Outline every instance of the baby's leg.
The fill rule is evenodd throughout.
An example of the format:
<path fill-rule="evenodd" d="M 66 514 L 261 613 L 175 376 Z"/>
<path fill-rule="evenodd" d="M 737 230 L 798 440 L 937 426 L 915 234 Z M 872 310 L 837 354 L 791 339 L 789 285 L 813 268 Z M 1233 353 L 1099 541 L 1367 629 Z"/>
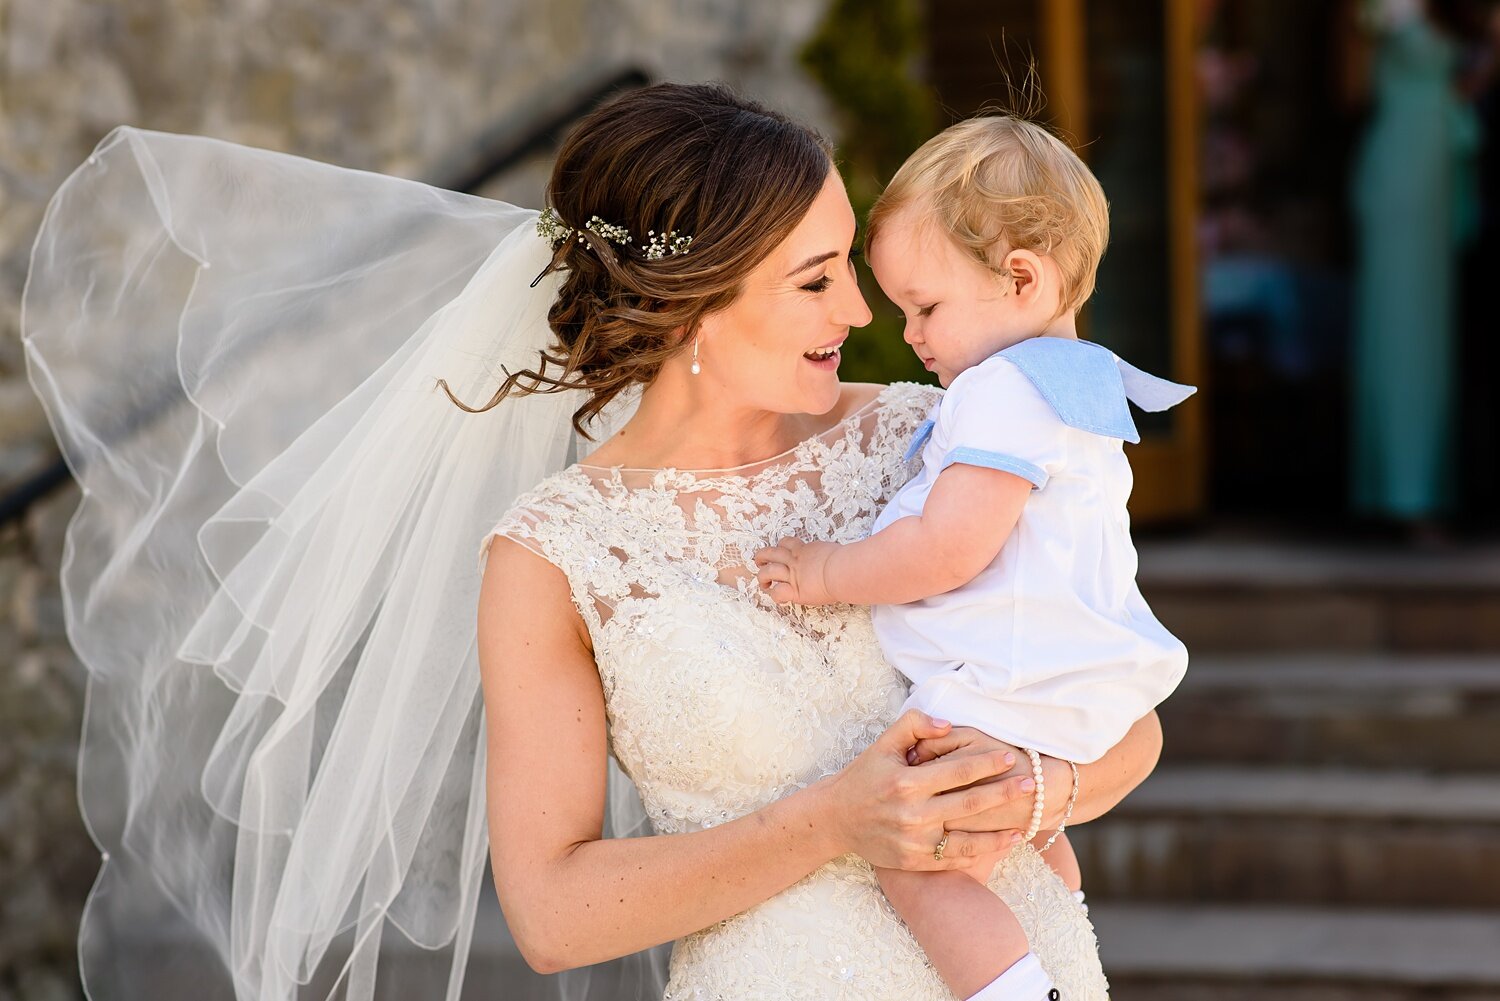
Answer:
<path fill-rule="evenodd" d="M 1067 834 L 1059 834 L 1052 846 L 1042 853 L 1042 858 L 1063 880 L 1070 891 L 1076 892 L 1081 889 L 1081 871 L 1076 855 L 1069 842 Z M 1033 843 L 1039 850 L 1051 835 L 1049 831 L 1041 831 Z"/>
<path fill-rule="evenodd" d="M 1027 996 L 1044 997 L 1051 984 L 1032 955 L 1023 930 L 1003 900 L 981 884 L 1002 853 L 997 853 L 975 866 L 972 873 L 961 870 L 927 872 L 874 868 L 883 891 L 907 925 L 950 990 L 960 999 L 970 998 L 1009 971 L 1026 982 Z"/>
<path fill-rule="evenodd" d="M 982 884 L 987 885 L 994 866 L 1000 862 L 1012 849 L 1006 849 L 989 854 L 976 856 L 975 864 L 967 870 L 957 870 L 976 880 Z"/>
<path fill-rule="evenodd" d="M 1065 834 L 1060 834 L 1052 845 L 1041 856 L 1059 876 L 1072 893 L 1081 890 L 1081 870 L 1075 853 Z M 1002 851 L 977 857 L 975 866 L 967 870 L 958 870 L 986 885 L 995 865 L 1003 858 L 1006 852 Z M 1033 843 L 1039 850 L 1052 832 L 1040 831 Z"/>

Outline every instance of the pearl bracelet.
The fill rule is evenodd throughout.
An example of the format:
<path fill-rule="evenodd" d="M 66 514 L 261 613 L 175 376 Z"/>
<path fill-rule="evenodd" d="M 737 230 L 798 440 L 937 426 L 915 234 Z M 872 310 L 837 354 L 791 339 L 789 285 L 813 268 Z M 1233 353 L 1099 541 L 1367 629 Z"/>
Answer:
<path fill-rule="evenodd" d="M 1035 783 L 1035 794 L 1034 803 L 1030 825 L 1023 838 L 1027 842 L 1031 842 L 1040 830 L 1044 806 L 1044 793 L 1045 787 L 1040 757 L 1036 750 L 1029 748 L 1022 748 L 1030 758 L 1033 778 Z"/>

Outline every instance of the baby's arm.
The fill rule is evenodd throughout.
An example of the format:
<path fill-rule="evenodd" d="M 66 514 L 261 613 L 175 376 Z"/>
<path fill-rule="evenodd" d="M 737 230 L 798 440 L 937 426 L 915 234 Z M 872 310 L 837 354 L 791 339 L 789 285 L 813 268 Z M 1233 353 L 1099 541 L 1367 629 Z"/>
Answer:
<path fill-rule="evenodd" d="M 1033 484 L 1007 471 L 955 461 L 938 474 L 920 515 L 903 517 L 866 539 L 844 545 L 787 538 L 754 554 L 760 583 L 777 602 L 815 605 L 839 602 L 854 604 L 899 604 L 947 592 L 969 582 L 994 560 L 1017 522 Z"/>

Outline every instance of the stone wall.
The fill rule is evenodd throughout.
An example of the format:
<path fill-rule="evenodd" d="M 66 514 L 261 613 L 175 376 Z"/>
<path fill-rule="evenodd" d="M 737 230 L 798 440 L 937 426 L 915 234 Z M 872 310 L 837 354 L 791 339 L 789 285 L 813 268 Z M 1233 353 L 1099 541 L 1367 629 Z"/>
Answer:
<path fill-rule="evenodd" d="M 655 79 L 723 80 L 831 133 L 828 107 L 797 64 L 796 51 L 823 12 L 824 3 L 793 0 L 430 0 L 421 4 L 369 0 L 0 0 L 0 488 L 9 488 L 56 458 L 44 413 L 27 384 L 18 332 L 20 300 L 30 247 L 49 196 L 103 135 L 117 124 L 210 135 L 366 169 L 433 181 L 485 131 L 517 121 L 523 110 L 579 83 L 634 66 Z M 75 935 L 79 915 L 99 859 L 77 813 L 74 776 L 86 676 L 67 645 L 57 583 L 64 528 L 79 498 L 71 484 L 32 506 L 23 520 L 0 526 L 0 897 L 0 1001 L 77 998 Z M 549 159 L 541 154 L 497 181 L 484 193 L 524 204 L 538 205 Z"/>

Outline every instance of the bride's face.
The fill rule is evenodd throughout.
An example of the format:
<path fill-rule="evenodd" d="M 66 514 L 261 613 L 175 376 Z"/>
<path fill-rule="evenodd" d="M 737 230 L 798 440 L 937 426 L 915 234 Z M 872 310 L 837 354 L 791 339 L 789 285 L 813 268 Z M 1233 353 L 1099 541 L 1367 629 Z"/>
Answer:
<path fill-rule="evenodd" d="M 823 414 L 834 408 L 840 397 L 838 373 L 842 344 L 852 328 L 867 324 L 872 316 L 857 283 L 852 251 L 856 228 L 855 216 L 838 172 L 831 168 L 824 185 L 801 222 L 747 278 L 741 296 L 728 308 L 703 318 L 699 333 L 700 375 L 692 376 L 728 398 L 755 409 L 773 412 Z M 690 365 L 691 351 L 681 360 Z"/>

